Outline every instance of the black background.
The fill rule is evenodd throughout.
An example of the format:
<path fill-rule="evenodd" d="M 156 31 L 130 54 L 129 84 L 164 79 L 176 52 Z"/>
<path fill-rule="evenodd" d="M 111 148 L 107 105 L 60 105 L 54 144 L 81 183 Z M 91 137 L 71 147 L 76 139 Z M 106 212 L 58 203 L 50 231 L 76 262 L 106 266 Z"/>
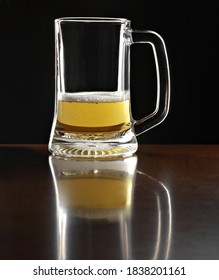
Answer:
<path fill-rule="evenodd" d="M 121 17 L 131 19 L 133 29 L 153 30 L 159 33 L 165 40 L 169 58 L 171 77 L 171 103 L 169 115 L 163 123 L 139 137 L 139 143 L 156 143 L 179 144 L 184 143 L 211 144 L 219 142 L 218 125 L 219 92 L 218 87 L 219 75 L 218 66 L 218 47 L 219 9 L 216 1 L 188 1 L 116 0 L 106 1 L 102 0 L 55 0 L 50 2 L 45 0 L 32 1 L 18 0 L 0 0 L 0 143 L 48 143 L 53 116 L 54 100 L 54 18 L 69 16 L 88 16 Z M 132 51 L 131 86 L 134 116 L 146 110 L 146 103 L 153 98 L 148 94 L 153 91 L 153 63 L 151 57 L 151 50 L 141 46 L 133 46 Z"/>

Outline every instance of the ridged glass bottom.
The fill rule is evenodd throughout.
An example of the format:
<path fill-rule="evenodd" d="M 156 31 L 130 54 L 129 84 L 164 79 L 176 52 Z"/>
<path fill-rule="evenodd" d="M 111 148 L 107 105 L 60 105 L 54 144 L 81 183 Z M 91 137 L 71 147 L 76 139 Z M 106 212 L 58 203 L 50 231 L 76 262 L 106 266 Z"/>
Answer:
<path fill-rule="evenodd" d="M 101 144 L 77 143 L 71 144 L 67 143 L 62 143 L 58 144 L 52 144 L 49 148 L 50 151 L 55 155 L 64 157 L 85 158 L 98 158 L 119 157 L 127 157 L 131 156 L 136 152 L 137 148 L 137 143 L 133 144 L 115 144 L 117 145 L 102 143 Z"/>
<path fill-rule="evenodd" d="M 77 139 L 68 139 L 61 137 L 53 137 L 49 144 L 49 148 L 50 152 L 54 155 L 63 157 L 82 158 L 101 158 L 124 157 L 128 157 L 133 155 L 136 151 L 138 146 L 136 138 L 133 132 L 129 131 L 124 135 L 120 135 L 121 137 L 115 139 L 109 139 L 101 141 L 89 140 L 84 141 L 80 139 L 76 140 Z"/>

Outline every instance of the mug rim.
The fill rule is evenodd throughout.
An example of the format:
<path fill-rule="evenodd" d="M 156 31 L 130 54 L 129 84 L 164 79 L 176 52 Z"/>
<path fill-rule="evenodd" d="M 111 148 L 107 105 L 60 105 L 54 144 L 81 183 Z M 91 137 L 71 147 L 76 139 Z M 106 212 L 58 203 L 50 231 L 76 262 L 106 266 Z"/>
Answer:
<path fill-rule="evenodd" d="M 121 18 L 107 17 L 60 17 L 55 19 L 55 22 L 60 22 L 64 21 L 69 22 L 97 22 L 114 23 L 130 23 L 131 21 L 125 18 Z"/>

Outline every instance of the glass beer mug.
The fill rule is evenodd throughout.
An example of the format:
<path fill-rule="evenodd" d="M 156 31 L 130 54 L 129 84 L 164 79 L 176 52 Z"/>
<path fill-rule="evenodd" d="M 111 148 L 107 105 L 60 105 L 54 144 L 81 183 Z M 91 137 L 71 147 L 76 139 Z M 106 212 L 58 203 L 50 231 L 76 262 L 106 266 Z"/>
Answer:
<path fill-rule="evenodd" d="M 135 153 L 138 146 L 136 136 L 152 128 L 165 119 L 169 109 L 170 87 L 169 69 L 166 49 L 163 39 L 156 33 L 152 31 L 138 31 L 132 30 L 130 20 L 118 18 L 61 18 L 55 20 L 56 58 L 56 95 L 54 119 L 49 142 L 49 150 L 55 155 L 66 157 L 85 158 L 102 158 L 129 157 Z M 130 94 L 130 46 L 136 43 L 143 43 L 150 44 L 153 50 L 157 76 L 157 90 L 156 105 L 153 112 L 139 120 L 134 120 L 131 113 Z"/>

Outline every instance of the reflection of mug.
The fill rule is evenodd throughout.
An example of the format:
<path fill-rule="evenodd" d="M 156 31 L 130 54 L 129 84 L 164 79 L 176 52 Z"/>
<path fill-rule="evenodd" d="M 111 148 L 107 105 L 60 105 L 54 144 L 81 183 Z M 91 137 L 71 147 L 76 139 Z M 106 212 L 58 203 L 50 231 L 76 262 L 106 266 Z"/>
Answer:
<path fill-rule="evenodd" d="M 66 160 L 52 156 L 50 156 L 49 160 L 55 186 L 57 202 L 57 224 L 59 225 L 57 231 L 58 250 L 57 254 L 59 259 L 168 259 L 170 255 L 172 232 L 172 215 L 171 198 L 168 188 L 161 182 L 140 171 L 136 170 L 137 160 L 136 156 L 131 157 L 121 160 L 110 161 Z"/>
<path fill-rule="evenodd" d="M 133 31 L 130 26 L 130 21 L 125 19 L 107 18 L 60 18 L 55 21 L 56 37 L 56 99 L 54 119 L 49 144 L 49 150 L 56 155 L 70 157 L 89 157 L 93 158 L 104 157 L 126 157 L 132 155 L 137 149 L 137 143 L 136 136 L 159 124 L 166 117 L 169 107 L 169 99 L 170 89 L 168 61 L 164 42 L 158 34 L 150 31 Z M 149 115 L 139 120 L 132 119 L 130 100 L 130 46 L 134 43 L 148 43 L 152 45 L 157 73 L 157 98 L 155 110 Z"/>
<path fill-rule="evenodd" d="M 58 230 L 58 258 L 63 259 L 91 258 L 87 249 L 93 250 L 92 254 L 95 254 L 95 248 L 99 247 L 107 248 L 110 241 L 113 248 L 117 248 L 117 250 L 108 251 L 109 258 L 130 258 L 130 250 L 129 223 L 131 218 L 133 194 L 134 190 L 137 159 L 136 155 L 123 160 L 113 161 L 80 161 L 68 159 L 66 160 L 51 156 L 49 160 L 56 190 L 57 204 L 57 215 L 59 227 Z M 98 234 L 92 232 L 92 227 L 98 227 L 105 239 L 98 238 Z M 101 250 L 105 254 L 105 250 Z"/>
<path fill-rule="evenodd" d="M 65 160 L 55 157 L 50 157 L 50 164 L 59 199 L 59 205 L 67 210 L 77 215 L 85 215 L 89 212 L 91 216 L 98 217 L 98 215 L 103 215 L 110 212 L 110 214 L 115 213 L 121 210 L 128 212 L 131 206 L 133 190 L 133 184 L 137 161 L 137 157 L 134 156 L 124 160 L 112 161 L 98 161 L 94 162 L 90 161 Z"/>

